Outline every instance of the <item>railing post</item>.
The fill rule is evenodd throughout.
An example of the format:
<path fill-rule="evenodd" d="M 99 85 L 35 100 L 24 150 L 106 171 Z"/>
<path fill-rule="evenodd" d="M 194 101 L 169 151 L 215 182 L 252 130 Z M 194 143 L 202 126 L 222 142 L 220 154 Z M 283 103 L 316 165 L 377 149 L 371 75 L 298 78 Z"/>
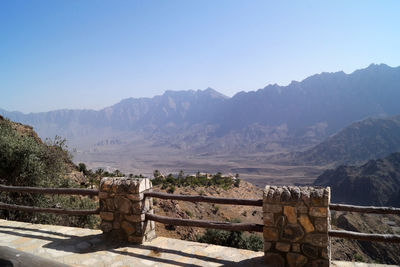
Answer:
<path fill-rule="evenodd" d="M 330 198 L 330 188 L 313 187 L 279 186 L 266 186 L 263 195 L 263 213 L 264 229 L 263 233 L 264 239 L 265 262 L 269 266 L 329 266 L 331 257 L 330 252 L 330 243 L 328 235 L 328 231 L 330 222 L 329 208 Z"/>
<path fill-rule="evenodd" d="M 155 237 L 155 225 L 154 221 L 145 221 L 145 213 L 154 213 L 153 207 L 152 198 L 144 198 L 143 192 L 151 190 L 152 184 L 150 180 L 146 178 L 109 177 L 101 179 L 99 194 L 100 204 L 101 230 L 105 233 L 111 233 L 113 237 L 119 237 L 133 243 L 141 244 L 145 241 L 149 241 Z"/>

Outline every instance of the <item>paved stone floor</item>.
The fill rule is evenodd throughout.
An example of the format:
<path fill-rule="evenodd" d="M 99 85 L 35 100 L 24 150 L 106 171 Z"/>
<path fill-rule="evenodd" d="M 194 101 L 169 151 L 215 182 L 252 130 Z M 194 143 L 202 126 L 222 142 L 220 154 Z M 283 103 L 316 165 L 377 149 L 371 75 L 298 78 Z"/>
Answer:
<path fill-rule="evenodd" d="M 12 221 L 0 220 L 0 246 L 5 246 L 74 266 L 145 266 L 230 266 L 265 266 L 263 260 L 263 252 L 256 252 L 207 244 L 179 240 L 161 237 L 142 245 L 133 245 L 117 242 L 111 238 L 103 235 L 101 231 L 87 229 L 48 225 L 34 224 Z M 362 267 L 379 265 L 361 265 L 345 262 L 334 262 L 333 266 L 357 266 Z"/>

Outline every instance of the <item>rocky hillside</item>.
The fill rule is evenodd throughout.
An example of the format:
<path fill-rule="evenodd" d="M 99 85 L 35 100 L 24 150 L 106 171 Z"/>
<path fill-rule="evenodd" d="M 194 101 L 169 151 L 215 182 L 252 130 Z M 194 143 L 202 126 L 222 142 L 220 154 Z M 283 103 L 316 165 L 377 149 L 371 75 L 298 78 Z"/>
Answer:
<path fill-rule="evenodd" d="M 314 183 L 315 185 L 330 186 L 332 193 L 332 202 L 365 205 L 376 205 L 380 206 L 391 205 L 400 207 L 399 197 L 400 183 L 400 153 L 394 153 L 384 158 L 376 160 L 371 160 L 360 166 L 339 166 L 338 168 L 326 171 L 319 176 Z"/>
<path fill-rule="evenodd" d="M 17 182 L 26 182 L 26 185 L 30 184 L 34 184 L 48 175 L 54 175 L 54 180 L 58 177 L 80 183 L 85 181 L 83 174 L 77 171 L 75 165 L 72 161 L 69 154 L 65 149 L 65 141 L 58 137 L 52 140 L 48 138 L 45 143 L 41 140 L 31 126 L 25 125 L 8 120 L 0 116 L 0 181 L 4 183 L 14 184 Z"/>
<path fill-rule="evenodd" d="M 372 118 L 357 122 L 350 125 L 316 146 L 304 152 L 297 153 L 295 157 L 297 162 L 305 163 L 324 164 L 334 163 L 336 164 L 355 163 L 365 161 L 371 159 L 376 159 L 381 158 L 391 153 L 400 151 L 400 115 L 389 118 Z"/>
<path fill-rule="evenodd" d="M 0 117 L 0 184 L 19 186 L 48 187 L 52 188 L 59 187 L 77 187 L 86 180 L 82 173 L 78 172 L 76 167 L 72 162 L 68 151 L 65 150 L 65 142 L 61 138 L 57 138 L 43 142 L 38 137 L 31 127 L 10 121 Z M 75 209 L 96 208 L 97 202 L 89 198 L 81 196 L 70 196 L 56 195 L 49 197 L 48 195 L 10 192 L 5 194 L 0 194 L 0 202 L 19 205 L 42 207 L 58 207 Z M 0 210 L 0 218 L 14 220 L 39 223 L 56 224 L 84 227 L 95 227 L 97 220 L 94 216 L 58 216 L 51 214 L 45 214 L 39 213 L 32 217 L 32 213 L 15 210 Z"/>
<path fill-rule="evenodd" d="M 356 241 L 336 238 L 331 238 L 333 258 L 348 261 L 357 261 L 392 264 L 400 264 L 400 244 L 377 242 Z M 340 229 L 359 232 L 369 233 L 392 234 L 400 235 L 400 217 L 393 215 L 377 215 L 346 212 L 332 212 L 331 216 L 332 226 L 333 229 Z"/>
<path fill-rule="evenodd" d="M 155 205 L 155 213 L 166 216 L 188 219 L 196 219 L 220 221 L 240 220 L 242 222 L 255 223 L 262 224 L 262 207 L 223 205 L 208 203 L 195 203 L 183 201 L 157 199 L 154 203 Z M 226 190 L 218 186 L 198 187 L 178 187 L 173 194 L 192 195 L 201 195 L 219 197 L 237 198 L 254 199 L 258 199 L 262 198 L 262 190 L 248 182 L 241 181 L 239 187 L 233 186 Z M 158 223 L 156 223 L 156 231 L 158 235 L 163 236 L 181 239 L 195 240 L 197 235 L 204 233 L 204 229 L 200 228 L 185 227 L 179 226 L 174 227 Z M 167 188 L 161 190 L 161 185 L 154 187 L 154 191 L 162 192 L 166 192 Z"/>
<path fill-rule="evenodd" d="M 171 217 L 190 219 L 197 219 L 221 221 L 229 221 L 238 219 L 242 222 L 249 222 L 262 224 L 262 211 L 261 207 L 254 207 L 227 205 L 218 205 L 207 203 L 194 203 L 182 201 L 158 199 L 154 201 L 156 214 Z M 344 239 L 332 238 L 332 254 L 334 260 L 373 262 L 395 264 L 400 262 L 400 245 L 393 245 L 393 244 L 352 241 Z M 332 212 L 332 224 L 334 229 L 342 229 L 351 231 L 400 234 L 400 219 L 398 216 L 386 215 L 382 216 L 372 215 L 363 215 L 356 213 L 352 213 Z M 247 182 L 241 181 L 239 187 L 232 187 L 226 190 L 215 186 L 207 187 L 185 187 L 177 188 L 174 194 L 193 195 L 203 195 L 220 197 L 241 198 L 250 198 L 257 199 L 262 198 L 262 190 Z M 204 233 L 204 229 L 199 228 L 165 225 L 160 223 L 156 223 L 156 229 L 157 235 L 173 238 L 191 240 Z M 156 186 L 154 190 L 161 192 L 166 192 L 167 188 L 162 190 L 160 186 Z"/>

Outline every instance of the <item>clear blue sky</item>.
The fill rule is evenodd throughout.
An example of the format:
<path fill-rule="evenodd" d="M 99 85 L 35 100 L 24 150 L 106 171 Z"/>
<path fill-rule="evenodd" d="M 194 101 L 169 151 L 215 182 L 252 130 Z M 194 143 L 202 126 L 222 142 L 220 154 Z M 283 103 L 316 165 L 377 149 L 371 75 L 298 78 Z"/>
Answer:
<path fill-rule="evenodd" d="M 239 91 L 248 91 L 262 88 L 270 83 L 287 84 L 292 80 L 301 80 L 310 75 L 324 71 L 340 71 L 350 72 L 367 66 L 371 63 L 385 63 L 391 66 L 400 66 L 400 1 L 368 1 L 364 0 L 354 1 L 246 1 L 221 0 L 181 1 L 89 1 L 67 0 L 36 1 L 5 0 L 0 2 L 0 109 L 34 112 L 66 108 L 100 108 L 111 105 L 126 97 L 149 97 L 171 90 L 203 89 L 210 87 L 230 96 Z"/>

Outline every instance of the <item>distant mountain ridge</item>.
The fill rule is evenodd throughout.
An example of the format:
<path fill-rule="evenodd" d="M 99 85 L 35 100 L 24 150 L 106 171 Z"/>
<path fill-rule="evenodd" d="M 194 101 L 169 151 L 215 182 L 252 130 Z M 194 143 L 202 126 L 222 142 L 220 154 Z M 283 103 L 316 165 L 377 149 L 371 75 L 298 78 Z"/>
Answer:
<path fill-rule="evenodd" d="M 362 205 L 371 205 L 384 206 L 388 205 L 400 207 L 400 153 L 394 153 L 384 158 L 376 160 L 371 160 L 360 166 L 348 166 L 342 165 L 335 169 L 326 171 L 318 177 L 314 184 L 322 186 L 330 186 L 332 194 L 332 202 Z"/>
<path fill-rule="evenodd" d="M 371 118 L 353 123 L 314 147 L 301 153 L 297 153 L 295 157 L 297 161 L 302 163 L 325 164 L 333 163 L 340 164 L 362 162 L 371 159 L 376 159 L 381 158 L 393 152 L 400 152 L 400 115 L 388 118 Z"/>
<path fill-rule="evenodd" d="M 293 82 L 287 86 L 270 85 L 262 89 L 251 92 L 241 92 L 229 98 L 212 89 L 193 91 L 167 91 L 162 95 L 151 98 L 125 99 L 114 105 L 98 111 L 92 110 L 59 110 L 41 113 L 25 114 L 0 110 L 1 114 L 13 120 L 34 126 L 41 137 L 52 137 L 59 134 L 73 141 L 85 137 L 98 143 L 97 135 L 118 137 L 122 132 L 141 134 L 148 140 L 152 140 L 157 144 L 169 144 L 177 147 L 190 149 L 194 151 L 207 152 L 210 148 L 214 151 L 235 151 L 242 149 L 253 151 L 263 151 L 272 147 L 311 144 L 318 142 L 354 121 L 369 117 L 390 116 L 400 113 L 398 102 L 400 98 L 400 67 L 393 68 L 383 64 L 378 65 L 372 64 L 367 68 L 348 74 L 341 72 L 316 74 L 300 82 Z"/>

